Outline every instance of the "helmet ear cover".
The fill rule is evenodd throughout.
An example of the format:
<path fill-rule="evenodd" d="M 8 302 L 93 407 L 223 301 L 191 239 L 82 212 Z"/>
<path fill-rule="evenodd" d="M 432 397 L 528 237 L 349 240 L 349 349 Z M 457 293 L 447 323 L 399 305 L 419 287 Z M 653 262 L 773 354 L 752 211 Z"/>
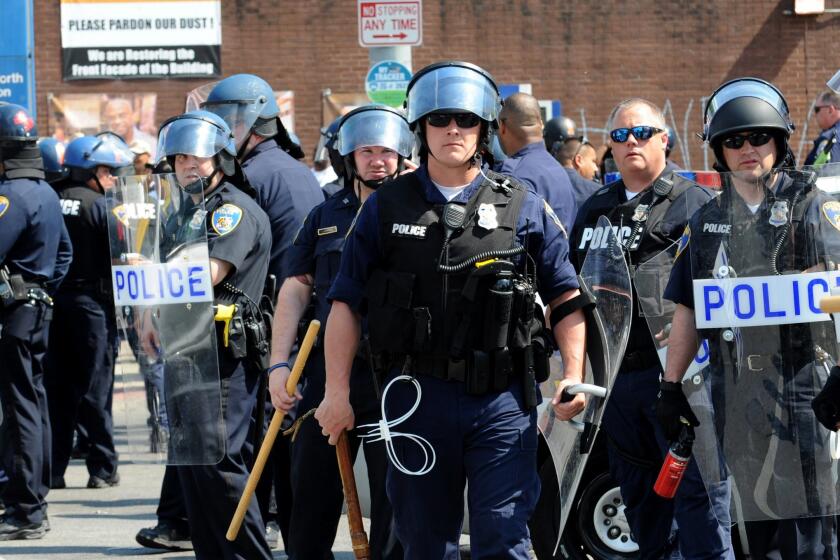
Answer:
<path fill-rule="evenodd" d="M 277 118 L 273 117 L 269 118 L 258 117 L 252 129 L 254 133 L 266 138 L 270 138 L 276 136 L 278 132 Z"/>

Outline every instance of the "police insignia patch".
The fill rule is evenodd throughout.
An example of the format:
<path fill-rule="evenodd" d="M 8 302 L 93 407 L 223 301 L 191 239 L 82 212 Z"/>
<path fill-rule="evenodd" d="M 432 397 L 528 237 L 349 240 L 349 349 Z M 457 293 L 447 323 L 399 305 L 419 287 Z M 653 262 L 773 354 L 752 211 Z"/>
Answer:
<path fill-rule="evenodd" d="M 10 202 L 8 198 L 4 196 L 0 196 L 0 216 L 1 218 L 6 211 L 7 211 L 10 206 Z"/>
<path fill-rule="evenodd" d="M 562 223 L 547 201 L 543 200 L 544 208 L 546 213 L 557 226 L 563 232 L 564 236 L 568 237 L 566 230 Z"/>
<path fill-rule="evenodd" d="M 189 227 L 194 230 L 198 230 L 202 228 L 201 227 L 207 212 L 203 210 L 199 209 L 193 215 L 189 223 Z"/>
<path fill-rule="evenodd" d="M 822 209 L 823 213 L 830 224 L 836 229 L 840 230 L 840 202 L 836 201 L 831 201 L 823 204 Z"/>
<path fill-rule="evenodd" d="M 232 204 L 224 204 L 213 212 L 211 223 L 214 230 L 221 236 L 228 234 L 236 228 L 240 222 L 243 215 L 242 208 Z"/>
<path fill-rule="evenodd" d="M 120 204 L 112 209 L 112 212 L 119 222 L 126 226 L 129 226 L 128 213 L 126 208 L 124 204 Z"/>
<path fill-rule="evenodd" d="M 676 252 L 675 259 L 679 257 L 680 255 L 688 245 L 690 240 L 690 228 L 687 224 L 686 226 L 680 239 L 679 238 L 678 246 Z"/>

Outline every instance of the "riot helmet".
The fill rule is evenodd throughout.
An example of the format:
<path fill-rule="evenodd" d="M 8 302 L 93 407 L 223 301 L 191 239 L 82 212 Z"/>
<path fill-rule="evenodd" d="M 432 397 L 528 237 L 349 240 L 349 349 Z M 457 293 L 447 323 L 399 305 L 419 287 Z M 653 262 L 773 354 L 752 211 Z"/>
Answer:
<path fill-rule="evenodd" d="M 840 94 L 840 69 L 826 82 L 827 87 L 836 93 Z"/>
<path fill-rule="evenodd" d="M 64 159 L 66 148 L 65 144 L 54 138 L 46 137 L 38 140 L 38 145 L 41 155 L 46 179 L 48 183 L 53 184 L 60 182 L 67 177 L 69 173 L 64 163 Z"/>
<path fill-rule="evenodd" d="M 408 84 L 405 103 L 408 124 L 418 137 L 421 158 L 428 156 L 428 148 L 425 138 L 424 126 L 417 126 L 423 117 L 432 113 L 472 113 L 481 119 L 481 131 L 476 151 L 470 161 L 474 162 L 481 158 L 483 154 L 490 153 L 491 138 L 498 126 L 498 116 L 503 103 L 497 86 L 491 75 L 483 69 L 470 63 L 458 61 L 444 61 L 427 66 L 416 73 Z"/>
<path fill-rule="evenodd" d="M 794 126 L 790 118 L 788 105 L 783 95 L 775 86 L 761 79 L 748 77 L 729 81 L 717 88 L 707 101 L 704 111 L 704 129 L 703 138 L 712 148 L 715 154 L 717 166 L 724 171 L 728 171 L 723 155 L 722 141 L 731 134 L 750 130 L 763 129 L 771 133 L 775 140 L 778 153 L 774 166 L 794 167 L 795 159 L 788 143 L 789 138 Z"/>
<path fill-rule="evenodd" d="M 164 158 L 174 170 L 174 157 L 180 154 L 203 158 L 213 158 L 214 170 L 210 176 L 201 178 L 190 185 L 180 185 L 182 189 L 191 194 L 198 194 L 207 189 L 217 173 L 221 173 L 223 176 L 240 178 L 241 172 L 236 161 L 236 149 L 234 136 L 227 124 L 219 115 L 205 110 L 195 110 L 170 118 L 161 125 L 158 137 L 157 155 L 159 164 Z M 240 180 L 237 184 L 243 184 Z"/>
<path fill-rule="evenodd" d="M 344 177 L 344 164 L 343 159 L 335 148 L 335 143 L 339 126 L 343 117 L 338 117 L 330 123 L 327 127 L 321 128 L 319 141 L 314 152 L 313 161 L 318 162 L 328 161 L 339 178 Z"/>
<path fill-rule="evenodd" d="M 113 176 L 127 176 L 133 174 L 133 154 L 125 143 L 118 135 L 111 133 L 103 133 L 98 136 L 82 136 L 71 141 L 66 148 L 64 156 L 64 164 L 68 170 L 70 178 L 74 181 L 85 183 L 90 180 L 94 180 L 100 192 L 104 194 L 104 188 L 97 176 L 97 167 L 107 167 Z"/>
<path fill-rule="evenodd" d="M 543 135 L 546 148 L 555 158 L 566 141 L 573 138 L 580 139 L 576 134 L 576 123 L 569 117 L 562 116 L 549 119 L 544 125 Z"/>
<path fill-rule="evenodd" d="M 368 105 L 352 110 L 341 119 L 334 142 L 334 148 L 343 159 L 344 176 L 351 180 L 356 177 L 365 185 L 373 189 L 392 179 L 404 169 L 405 158 L 410 157 L 414 143 L 414 137 L 405 118 L 398 110 L 382 105 Z M 357 173 L 354 156 L 354 150 L 374 146 L 382 147 L 392 150 L 398 154 L 398 164 L 394 175 L 377 180 L 364 180 Z"/>
<path fill-rule="evenodd" d="M 37 145 L 38 135 L 34 119 L 25 108 L 19 105 L 4 102 L 0 102 L 0 162 L 3 166 L 5 176 L 10 179 L 23 178 L 44 179 L 43 164 Z"/>
<path fill-rule="evenodd" d="M 282 149 L 297 159 L 304 157 L 301 147 L 292 141 L 288 132 L 280 120 L 280 109 L 276 101 L 272 87 L 264 79 L 252 74 L 237 74 L 219 81 L 209 93 L 206 100 L 201 104 L 201 108 L 219 115 L 228 125 L 235 137 L 235 143 L 238 157 L 244 157 L 247 144 L 253 133 L 266 138 L 274 138 Z"/>

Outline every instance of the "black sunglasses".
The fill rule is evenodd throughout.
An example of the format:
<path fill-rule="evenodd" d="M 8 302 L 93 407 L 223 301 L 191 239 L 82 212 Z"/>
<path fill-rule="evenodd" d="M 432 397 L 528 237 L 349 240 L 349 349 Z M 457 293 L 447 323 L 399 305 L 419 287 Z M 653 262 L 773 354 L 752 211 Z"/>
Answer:
<path fill-rule="evenodd" d="M 655 134 L 663 132 L 665 131 L 662 129 L 650 126 L 637 126 L 630 128 L 618 128 L 611 131 L 610 136 L 612 140 L 619 143 L 623 143 L 627 141 L 631 133 L 636 140 L 643 141 L 650 139 Z"/>
<path fill-rule="evenodd" d="M 740 149 L 744 144 L 747 140 L 751 146 L 755 147 L 762 146 L 768 143 L 773 137 L 770 133 L 764 132 L 753 132 L 746 136 L 738 135 L 730 136 L 722 140 L 722 145 L 727 148 L 732 149 Z"/>
<path fill-rule="evenodd" d="M 448 126 L 452 119 L 454 119 L 457 126 L 461 128 L 471 128 L 477 126 L 480 122 L 481 118 L 472 113 L 432 113 L 426 116 L 426 120 L 428 124 L 434 127 L 441 128 Z"/>
<path fill-rule="evenodd" d="M 817 114 L 823 109 L 827 109 L 831 107 L 832 107 L 832 105 L 829 105 L 825 106 L 815 106 L 814 111 L 815 114 Z"/>

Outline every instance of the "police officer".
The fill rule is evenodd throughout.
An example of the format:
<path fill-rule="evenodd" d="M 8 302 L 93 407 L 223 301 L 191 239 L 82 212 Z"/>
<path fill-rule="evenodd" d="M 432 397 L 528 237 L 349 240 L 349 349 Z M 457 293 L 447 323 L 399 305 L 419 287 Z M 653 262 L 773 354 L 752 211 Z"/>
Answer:
<path fill-rule="evenodd" d="M 327 300 L 327 294 L 338 270 L 344 238 L 359 208 L 376 189 L 394 178 L 404 168 L 403 160 L 411 155 L 414 138 L 403 115 L 385 106 L 371 105 L 358 108 L 344 116 L 337 131 L 336 148 L 342 156 L 345 169 L 341 175 L 347 177 L 345 189 L 315 208 L 308 216 L 287 255 L 287 270 L 290 275 L 284 282 L 279 293 L 274 322 L 269 388 L 273 402 L 279 409 L 288 410 L 296 403 L 286 392 L 285 385 L 290 372 L 289 361 L 298 325 L 312 297 L 313 287 L 315 296 L 315 318 L 326 324 L 330 306 Z M 315 420 L 302 423 L 292 444 L 292 484 L 293 494 L 289 542 L 286 552 L 291 559 L 329 558 L 342 508 L 343 496 L 335 451 L 323 436 Z M 391 530 L 391 508 L 385 493 L 385 476 L 387 461 L 384 444 L 371 444 L 365 450 L 372 499 L 371 552 L 373 558 L 402 558 L 402 551 Z M 380 420 L 379 404 L 368 359 L 359 356 L 353 362 L 351 377 L 351 400 L 356 418 L 362 423 L 374 423 Z M 325 378 L 323 346 L 318 347 L 309 357 L 300 407 L 301 413 L 316 408 L 323 398 Z M 349 433 L 351 450 L 354 456 L 361 442 L 357 430 Z"/>
<path fill-rule="evenodd" d="M 652 489 L 669 442 L 653 416 L 653 406 L 658 391 L 661 366 L 645 317 L 640 313 L 634 315 L 627 347 L 603 417 L 602 426 L 608 439 L 608 453 L 611 473 L 620 486 L 628 520 L 642 558 L 660 558 L 676 544 L 685 558 L 726 558 L 732 554 L 728 526 L 717 519 L 696 465 L 690 465 L 675 500 L 665 500 L 654 494 Z M 636 97 L 618 103 L 609 117 L 611 149 L 622 178 L 603 187 L 587 200 L 579 210 L 573 236 L 575 263 L 579 271 L 590 246 L 603 236 L 596 225 L 599 216 L 606 215 L 618 230 L 617 237 L 625 248 L 631 269 L 663 251 L 680 237 L 689 213 L 710 198 L 708 193 L 675 185 L 666 169 L 665 158 L 667 135 L 661 111 L 651 102 Z M 678 526 L 676 543 L 670 541 L 673 520 Z M 634 287 L 634 308 L 639 307 Z M 727 509 L 728 501 L 720 506 Z"/>
<path fill-rule="evenodd" d="M 549 154 L 545 147 L 542 136 L 543 128 L 539 104 L 533 96 L 523 93 L 515 93 L 507 98 L 499 116 L 499 126 L 498 137 L 502 148 L 506 154 L 512 154 L 496 169 L 501 173 L 512 176 L 529 186 L 540 196 L 547 201 L 568 232 L 573 225 L 577 207 L 569 178 L 558 161 Z"/>
<path fill-rule="evenodd" d="M 66 145 L 60 141 L 50 137 L 45 137 L 38 140 L 38 145 L 44 166 L 45 177 L 47 182 L 54 186 L 66 178 L 69 173 L 63 162 L 66 149 Z"/>
<path fill-rule="evenodd" d="M 0 360 L 4 372 L 0 377 L 0 406 L 4 412 L 0 434 L 0 469 L 9 477 L 3 488 L 4 515 L 0 519 L 0 540 L 40 539 L 49 528 L 46 499 L 49 486 L 50 436 L 46 395 L 43 384 L 44 369 L 43 360 L 47 349 L 48 327 L 52 304 L 50 297 L 64 277 L 72 259 L 72 249 L 63 220 L 57 195 L 44 180 L 43 163 L 36 143 L 38 136 L 34 121 L 25 108 L 18 105 L 2 103 L 0 107 Z"/>
<path fill-rule="evenodd" d="M 599 183 L 593 180 L 598 175 L 598 166 L 596 160 L 596 150 L 590 143 L 576 138 L 566 140 L 556 157 L 568 175 L 571 184 L 576 206 L 578 210 L 589 197 L 603 186 Z"/>
<path fill-rule="evenodd" d="M 114 135 L 104 137 L 84 136 L 71 141 L 65 154 L 65 164 L 69 172 L 69 179 L 59 190 L 64 220 L 74 247 L 74 260 L 56 296 L 55 312 L 50 331 L 52 341 L 47 357 L 46 387 L 49 400 L 50 421 L 53 428 L 52 447 L 52 488 L 65 488 L 64 475 L 70 460 L 76 423 L 80 419 L 89 445 L 86 464 L 89 475 L 87 488 L 100 488 L 117 485 L 119 481 L 111 409 L 115 359 L 116 322 L 111 292 L 110 253 L 104 192 L 114 186 L 117 176 L 133 174 L 133 156 L 127 145 Z"/>
<path fill-rule="evenodd" d="M 820 166 L 830 163 L 840 163 L 840 95 L 830 89 L 821 93 L 816 100 L 814 108 L 814 115 L 822 131 L 814 141 L 813 147 L 807 156 L 804 163 L 807 166 Z"/>
<path fill-rule="evenodd" d="M 311 172 L 304 164 L 294 158 L 304 158 L 301 148 L 292 141 L 280 118 L 280 111 L 270 85 L 260 77 L 249 74 L 237 74 L 221 80 L 211 91 L 202 107 L 221 116 L 228 124 L 236 136 L 237 157 L 249 182 L 256 190 L 258 203 L 268 216 L 271 224 L 272 241 L 269 273 L 280 279 L 287 277 L 283 269 L 284 256 L 308 213 L 324 200 L 323 193 Z M 273 448 L 271 458 L 266 470 L 274 473 L 275 496 L 278 509 L 277 520 L 285 542 L 288 535 L 288 511 L 291 491 L 288 472 L 289 458 L 288 440 L 281 438 Z M 268 513 L 272 477 L 263 477 L 257 492 L 264 514 Z M 270 401 L 266 399 L 264 412 L 271 412 Z M 272 299 L 277 294 L 268 294 Z M 260 393 L 266 395 L 264 387 Z M 267 420 L 267 413 L 261 416 Z"/>
<path fill-rule="evenodd" d="M 808 503 L 822 494 L 832 505 L 836 499 L 828 465 L 827 435 L 820 434 L 807 406 L 820 384 L 819 346 L 832 353 L 834 330 L 830 323 L 740 327 L 735 337 L 733 329 L 696 329 L 692 279 L 714 277 L 719 278 L 776 275 L 818 268 L 832 270 L 840 247 L 840 229 L 828 218 L 835 203 L 815 186 L 814 174 L 781 169 L 796 164 L 788 142 L 793 127 L 784 97 L 773 85 L 755 78 L 738 78 L 719 87 L 708 100 L 704 113 L 704 137 L 715 153 L 715 167 L 724 172 L 722 194 L 694 213 L 682 238 L 665 296 L 677 304 L 669 339 L 667 365 L 655 411 L 666 434 L 675 435 L 685 423 L 700 425 L 679 383 L 698 346 L 698 334 L 708 340 L 715 444 L 724 446 L 722 458 L 739 491 L 740 509 L 747 520 L 746 528 L 751 554 L 759 558 L 771 557 L 775 547 L 782 558 L 837 558 L 834 518 L 756 521 L 774 503 Z M 756 484 L 757 471 L 766 472 L 769 467 L 775 480 L 763 489 Z M 783 509 L 777 515 L 803 516 L 824 514 L 826 510 L 796 511 Z M 776 423 L 779 408 L 790 410 L 783 428 Z M 777 380 L 784 383 L 784 395 L 773 395 Z M 767 451 L 774 439 L 779 451 Z M 785 472 L 786 460 L 797 466 Z"/>
<path fill-rule="evenodd" d="M 319 186 L 309 169 L 285 151 L 295 147 L 279 116 L 280 112 L 270 85 L 258 76 L 247 74 L 239 74 L 223 79 L 212 90 L 201 107 L 222 116 L 236 136 L 237 157 L 249 182 L 257 192 L 257 202 L 269 217 L 272 235 L 271 263 L 269 272 L 279 278 L 285 278 L 283 271 L 283 256 L 291 245 L 293 238 L 309 211 L 324 200 Z"/>
<path fill-rule="evenodd" d="M 544 128 L 543 135 L 546 148 L 553 157 L 557 158 L 563 145 L 567 140 L 575 138 L 582 139 L 576 133 L 576 123 L 569 117 L 562 116 L 556 117 L 546 121 Z"/>
<path fill-rule="evenodd" d="M 253 191 L 248 185 L 237 162 L 233 135 L 224 120 L 208 111 L 193 111 L 170 119 L 161 126 L 158 154 L 167 159 L 174 169 L 179 187 L 197 202 L 185 220 L 206 219 L 212 282 L 214 286 L 214 299 L 217 304 L 236 304 L 239 309 L 254 311 L 252 307 L 262 294 L 268 269 L 271 241 L 268 218 L 252 197 Z M 218 464 L 176 467 L 186 507 L 193 544 L 197 558 L 253 559 L 272 558 L 265 536 L 265 529 L 257 503 L 251 502 L 238 538 L 232 543 L 225 540 L 225 533 L 247 481 L 248 468 L 246 463 L 254 452 L 249 426 L 257 401 L 257 390 L 262 372 L 253 365 L 255 356 L 236 357 L 220 336 L 217 343 L 219 371 L 222 385 L 222 406 L 226 439 L 224 455 Z M 202 191 L 205 198 L 204 207 L 200 204 Z"/>
<path fill-rule="evenodd" d="M 366 312 L 373 356 L 378 368 L 385 374 L 384 407 L 389 424 L 403 416 L 397 431 L 413 436 L 408 440 L 380 432 L 392 450 L 386 489 L 394 509 L 395 529 L 408 559 L 456 557 L 463 514 L 463 489 L 468 480 L 471 545 L 474 557 L 528 558 L 529 541 L 527 523 L 540 492 L 536 466 L 536 380 L 544 377 L 552 344 L 540 310 L 534 307 L 534 287 L 538 284 L 542 300 L 550 302 L 554 335 L 563 355 L 566 376 L 552 403 L 560 419 L 569 419 L 584 408 L 583 395 L 560 404 L 563 387 L 581 379 L 584 323 L 577 283 L 567 256 L 568 246 L 561 223 L 546 202 L 511 178 L 481 168 L 481 153 L 488 149 L 501 104 L 495 81 L 481 68 L 465 62 L 434 63 L 415 74 L 407 89 L 408 120 L 420 142 L 421 168 L 385 185 L 369 196 L 347 238 L 340 269 L 328 296 L 333 302 L 326 329 L 326 391 L 315 415 L 331 442 L 356 423 L 349 397 L 350 374 L 358 343 L 361 313 Z"/>

